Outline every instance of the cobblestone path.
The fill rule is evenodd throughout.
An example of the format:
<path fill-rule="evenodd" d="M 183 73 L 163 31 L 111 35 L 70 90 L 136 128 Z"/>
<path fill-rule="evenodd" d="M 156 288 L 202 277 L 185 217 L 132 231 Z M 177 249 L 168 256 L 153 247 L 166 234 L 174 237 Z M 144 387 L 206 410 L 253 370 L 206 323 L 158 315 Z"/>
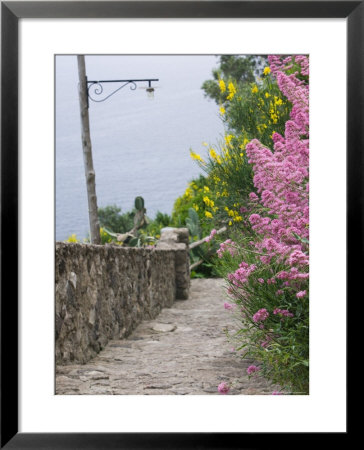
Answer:
<path fill-rule="evenodd" d="M 125 394 L 141 394 L 145 395 L 156 394 L 182 395 L 189 394 L 218 394 L 216 386 L 223 381 L 237 381 L 229 394 L 271 394 L 274 388 L 265 380 L 258 377 L 249 379 L 245 371 L 252 361 L 243 360 L 234 354 L 224 332 L 225 328 L 234 329 L 234 320 L 232 314 L 223 308 L 224 298 L 223 281 L 219 279 L 200 279 L 192 281 L 189 300 L 176 301 L 172 308 L 165 308 L 155 320 L 142 322 L 128 338 L 121 340 L 111 340 L 100 354 L 85 365 L 58 366 L 56 373 L 56 394 L 110 394 L 114 395 Z"/>

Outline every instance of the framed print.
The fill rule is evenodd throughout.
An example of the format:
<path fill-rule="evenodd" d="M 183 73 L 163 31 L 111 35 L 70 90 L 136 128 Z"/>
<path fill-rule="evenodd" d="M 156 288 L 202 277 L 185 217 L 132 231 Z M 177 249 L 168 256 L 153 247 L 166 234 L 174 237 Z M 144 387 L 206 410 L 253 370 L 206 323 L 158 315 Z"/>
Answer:
<path fill-rule="evenodd" d="M 336 433 L 338 438 L 347 437 L 347 304 L 357 287 L 363 264 L 356 259 L 363 238 L 363 28 L 364 10 L 363 1 L 163 1 L 61 2 L 1 1 L 1 446 L 5 448 L 238 448 L 248 448 L 278 438 L 283 445 L 293 431 L 305 440 L 312 433 Z M 233 229 L 241 225 L 248 210 L 245 241 L 269 226 L 270 241 L 253 245 L 260 261 L 250 259 L 234 268 L 229 294 L 250 324 L 260 354 L 270 359 L 268 367 L 281 364 L 276 377 L 295 387 L 281 395 L 259 382 L 253 389 L 224 381 L 224 369 L 216 363 L 199 386 L 187 391 L 169 382 L 164 368 L 155 366 L 156 380 L 138 368 L 139 386 L 121 370 L 109 385 L 108 353 L 99 353 L 111 339 L 120 359 L 138 352 L 144 344 L 139 334 L 130 345 L 123 341 L 133 330 L 126 329 L 131 317 L 155 320 L 146 345 L 150 354 L 164 348 L 166 367 L 172 368 L 161 336 L 175 333 L 174 321 L 185 314 L 184 307 L 172 311 L 175 316 L 157 319 L 168 288 L 179 298 L 187 297 L 191 270 L 195 284 L 207 273 L 197 267 L 208 257 L 190 253 L 200 245 L 215 245 L 213 241 L 229 229 L 234 240 L 219 240 L 218 257 L 233 268 L 238 255 Z M 190 185 L 182 196 L 186 202 L 184 222 L 173 222 L 161 214 L 158 229 L 145 211 L 154 207 L 147 193 L 154 181 L 160 187 L 159 199 L 166 201 L 179 176 L 157 171 L 178 162 L 167 149 L 178 146 L 188 134 L 193 164 L 206 164 L 197 150 L 189 120 L 193 117 L 195 129 L 203 130 L 208 141 L 204 145 L 211 177 L 220 189 L 207 185 Z M 79 131 L 79 105 L 83 134 L 82 141 L 89 199 L 96 198 L 91 189 L 95 171 L 88 157 L 88 131 L 110 166 L 102 176 L 114 185 L 115 195 L 96 207 L 107 215 L 115 202 L 114 218 L 130 221 L 118 230 L 114 221 L 101 223 L 103 247 L 93 238 L 100 235 L 99 215 L 90 220 L 91 232 L 86 246 L 75 237 L 86 227 L 76 217 L 81 205 L 74 191 L 62 188 L 81 158 L 81 137 L 76 150 L 70 143 Z M 255 177 L 246 205 L 233 202 L 219 209 L 226 211 L 220 230 L 203 227 L 217 212 L 223 198 L 237 195 L 239 184 L 233 185 L 234 172 L 224 173 L 219 169 L 251 163 L 260 150 L 266 156 L 270 144 L 277 154 L 296 150 L 296 162 L 290 154 L 284 169 L 292 190 L 271 207 L 266 223 L 262 216 L 269 202 L 267 174 L 277 169 L 282 160 L 269 160 L 269 170 Z M 200 104 L 190 96 L 190 115 L 177 115 L 182 93 L 200 69 L 204 75 L 195 81 L 200 87 L 213 60 L 221 63 L 204 91 L 213 102 Z M 138 286 L 138 307 L 132 300 L 129 315 L 121 320 L 117 301 L 98 318 L 103 305 L 97 293 L 106 288 L 119 293 L 129 284 Z M 133 173 L 133 164 L 152 174 L 147 182 L 134 171 L 139 191 L 133 195 L 133 216 L 118 216 L 116 201 L 127 198 L 127 186 L 117 182 Z M 281 350 L 293 336 L 288 325 L 298 317 L 306 347 L 291 367 Z M 221 64 L 224 56 L 251 63 L 251 78 L 240 88 Z M 204 330 L 211 337 L 220 324 L 211 322 L 218 314 L 207 303 L 195 313 L 202 324 L 207 310 L 212 309 Z M 179 357 L 186 360 L 186 377 L 191 375 L 205 354 L 202 341 L 190 361 L 181 350 Z M 68 74 L 79 88 L 75 118 L 69 104 Z M 154 274 L 152 261 L 160 251 L 169 268 Z M 105 253 L 130 277 L 117 281 Z M 70 262 L 71 250 L 87 273 L 82 281 Z M 250 363 L 244 369 L 252 383 L 264 367 Z M 282 223 L 292 212 L 298 196 L 302 201 L 285 235 Z M 217 124 L 234 116 L 236 135 Z M 273 247 L 289 260 L 293 269 L 288 275 Z M 121 246 L 131 258 L 124 267 L 117 257 Z M 65 205 L 73 203 L 73 209 L 59 209 L 55 200 L 56 191 Z M 122 68 L 122 73 L 99 75 L 107 66 Z M 96 135 L 96 124 L 103 119 L 101 110 L 109 123 Z M 260 264 L 279 269 L 269 279 Z M 114 144 L 102 144 L 114 130 L 119 130 Z M 222 137 L 220 151 L 210 143 L 219 132 Z M 193 338 L 189 319 L 179 327 Z M 111 107 L 100 107 L 119 95 L 123 100 Z M 232 159 L 234 145 L 239 149 L 233 166 L 222 163 Z M 75 295 L 85 295 L 90 304 L 75 303 Z M 212 388 L 207 379 L 216 368 L 216 386 Z M 264 190 L 266 201 L 259 210 L 256 200 Z M 178 174 L 189 173 L 191 166 L 180 163 Z M 312 241 L 308 284 L 308 238 Z M 253 272 L 248 290 L 242 295 L 242 286 Z M 101 354 L 102 371 L 91 359 Z M 96 248 L 95 265 L 86 248 Z M 260 295 L 249 311 L 253 290 Z M 164 113 L 168 101 L 174 105 L 173 113 Z M 137 253 L 145 272 L 135 268 Z M 280 76 L 280 89 L 268 81 Z M 303 306 L 310 287 L 310 309 Z M 103 266 L 105 281 L 96 286 Z M 84 345 L 81 352 L 75 351 L 74 341 Z M 222 309 L 233 310 L 237 307 L 227 302 Z M 158 79 L 167 72 L 171 83 Z M 152 142 L 162 150 L 156 157 Z M 274 234 L 273 218 L 281 229 Z M 290 129 L 292 141 L 279 120 Z M 308 138 L 308 110 L 310 114 L 310 142 Z M 145 94 L 157 97 L 150 104 Z M 61 223 L 69 223 L 62 230 L 55 227 Z M 56 152 L 65 149 L 63 160 Z M 308 205 L 310 209 L 310 232 L 308 228 Z M 146 292 L 138 285 L 145 280 Z M 162 279 L 164 289 L 155 288 Z M 59 284 L 55 295 L 54 278 Z M 226 361 L 231 357 L 221 350 Z"/>

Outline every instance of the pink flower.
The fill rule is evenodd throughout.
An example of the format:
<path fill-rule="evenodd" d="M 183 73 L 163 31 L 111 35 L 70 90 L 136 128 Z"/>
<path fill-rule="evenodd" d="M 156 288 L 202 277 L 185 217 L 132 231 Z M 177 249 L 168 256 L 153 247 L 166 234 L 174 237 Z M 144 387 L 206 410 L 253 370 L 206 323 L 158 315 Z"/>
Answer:
<path fill-rule="evenodd" d="M 263 278 L 259 278 L 258 281 L 259 283 L 263 284 L 264 283 L 264 279 Z"/>
<path fill-rule="evenodd" d="M 236 249 L 233 247 L 236 245 L 235 242 L 230 239 L 229 239 L 222 243 L 220 243 L 220 247 L 217 251 L 218 257 L 221 258 L 223 257 L 223 253 L 227 251 L 229 252 L 231 256 L 234 256 L 236 252 Z"/>
<path fill-rule="evenodd" d="M 228 276 L 229 281 L 234 285 L 238 287 L 241 287 L 241 285 L 247 282 L 250 275 L 256 268 L 255 264 L 250 265 L 250 267 L 247 263 L 243 262 L 239 264 L 239 268 L 233 273 L 230 273 Z"/>
<path fill-rule="evenodd" d="M 304 298 L 302 297 L 306 296 L 307 293 L 305 289 L 304 291 L 301 291 L 296 294 L 296 297 L 299 298 Z"/>
<path fill-rule="evenodd" d="M 309 259 L 307 255 L 301 251 L 300 250 L 296 250 L 292 252 L 288 259 L 288 263 L 291 265 L 300 265 L 305 266 L 303 265 L 308 265 L 309 261 Z"/>
<path fill-rule="evenodd" d="M 263 308 L 259 310 L 253 315 L 253 321 L 257 323 L 258 322 L 266 320 L 269 316 L 269 315 L 268 311 L 264 308 Z"/>
<path fill-rule="evenodd" d="M 210 242 L 217 233 L 217 230 L 215 229 L 213 229 L 208 237 L 205 238 L 205 242 Z"/>
<path fill-rule="evenodd" d="M 256 201 L 258 200 L 258 196 L 253 192 L 252 191 L 249 195 L 250 200 L 255 202 Z"/>
<path fill-rule="evenodd" d="M 230 388 L 226 382 L 223 382 L 218 385 L 218 391 L 219 393 L 224 395 L 228 393 L 230 389 Z"/>
<path fill-rule="evenodd" d="M 230 310 L 234 308 L 234 306 L 226 302 L 224 302 L 224 308 L 228 310 Z"/>
<path fill-rule="evenodd" d="M 254 373 L 259 371 L 260 370 L 257 366 L 253 365 L 252 365 L 248 367 L 247 370 L 248 375 L 250 375 Z"/>
<path fill-rule="evenodd" d="M 260 220 L 261 216 L 257 214 L 253 214 L 249 217 L 249 221 L 253 224 L 257 224 Z"/>
<path fill-rule="evenodd" d="M 273 311 L 274 316 L 275 315 L 278 315 L 288 317 L 292 317 L 295 315 L 287 310 L 284 310 L 277 308 Z"/>

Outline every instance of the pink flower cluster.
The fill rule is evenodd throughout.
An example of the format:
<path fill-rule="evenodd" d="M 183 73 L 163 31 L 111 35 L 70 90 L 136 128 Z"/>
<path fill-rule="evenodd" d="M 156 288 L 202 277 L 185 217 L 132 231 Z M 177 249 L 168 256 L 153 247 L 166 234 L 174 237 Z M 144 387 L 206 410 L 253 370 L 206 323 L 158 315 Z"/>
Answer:
<path fill-rule="evenodd" d="M 234 306 L 229 303 L 225 302 L 224 305 L 224 309 L 230 310 L 234 308 Z"/>
<path fill-rule="evenodd" d="M 247 368 L 247 372 L 249 376 L 250 375 L 259 371 L 260 370 L 257 366 L 253 365 L 251 365 Z"/>
<path fill-rule="evenodd" d="M 218 392 L 221 394 L 225 395 L 230 391 L 230 387 L 229 386 L 226 382 L 223 382 L 218 385 Z"/>
<path fill-rule="evenodd" d="M 289 75 L 284 72 L 294 63 L 299 65 L 301 75 L 308 75 L 308 58 L 302 55 L 284 58 L 273 55 L 268 57 L 272 74 L 276 77 L 278 85 L 281 91 L 292 104 L 290 119 L 286 122 L 284 137 L 278 133 L 273 134 L 274 151 L 266 147 L 256 139 L 247 144 L 246 150 L 249 161 L 253 166 L 254 174 L 254 184 L 260 197 L 260 203 L 268 212 L 269 217 L 265 217 L 255 213 L 249 217 L 253 230 L 263 237 L 255 246 L 262 254 L 259 259 L 265 264 L 269 264 L 273 258 L 289 265 L 291 269 L 286 278 L 295 280 L 308 278 L 308 274 L 309 204 L 309 86 L 297 76 L 297 72 Z M 250 198 L 256 202 L 256 194 L 251 193 Z"/>
<path fill-rule="evenodd" d="M 307 293 L 306 290 L 302 290 L 304 291 L 299 291 L 296 295 L 297 298 L 301 298 L 305 297 Z"/>
<path fill-rule="evenodd" d="M 217 233 L 217 230 L 216 229 L 212 229 L 210 234 L 209 236 L 205 238 L 205 242 L 210 242 Z"/>
<path fill-rule="evenodd" d="M 291 266 L 295 265 L 300 266 L 304 266 L 309 264 L 309 259 L 308 255 L 299 250 L 294 250 L 290 255 L 288 259 L 288 262 Z"/>
<path fill-rule="evenodd" d="M 290 280 L 297 280 L 302 279 L 300 280 L 308 279 L 310 275 L 306 272 L 302 273 L 300 273 L 296 267 L 292 267 L 289 272 L 285 271 L 280 271 L 277 275 L 276 273 L 276 278 L 281 280 L 285 279 Z M 284 285 L 288 286 L 287 282 L 285 282 Z"/>
<path fill-rule="evenodd" d="M 297 63 L 300 67 L 300 71 L 303 76 L 309 76 L 309 60 L 307 56 L 303 55 L 288 56 L 283 59 L 280 55 L 269 55 L 268 58 L 270 66 L 271 72 L 274 75 L 281 71 L 286 71 L 292 68 L 292 64 L 293 62 Z M 294 76 L 298 75 L 295 72 Z"/>
<path fill-rule="evenodd" d="M 228 275 L 228 278 L 231 283 L 237 287 L 242 287 L 243 284 L 247 282 L 250 275 L 256 268 L 256 265 L 253 264 L 251 265 L 246 264 L 248 263 L 242 262 L 239 265 L 239 267 L 235 272 Z"/>
<path fill-rule="evenodd" d="M 217 250 L 217 254 L 219 258 L 222 258 L 223 257 L 223 253 L 227 251 L 229 252 L 231 256 L 234 256 L 236 253 L 235 242 L 230 239 L 229 239 L 220 244 L 220 248 Z"/>
<path fill-rule="evenodd" d="M 275 308 L 273 312 L 274 315 L 278 315 L 288 317 L 293 317 L 294 315 L 294 314 L 285 309 L 283 310 L 279 308 Z"/>
<path fill-rule="evenodd" d="M 257 323 L 258 322 L 262 322 L 266 320 L 269 316 L 269 312 L 264 308 L 263 308 L 259 310 L 253 315 L 253 321 Z"/>

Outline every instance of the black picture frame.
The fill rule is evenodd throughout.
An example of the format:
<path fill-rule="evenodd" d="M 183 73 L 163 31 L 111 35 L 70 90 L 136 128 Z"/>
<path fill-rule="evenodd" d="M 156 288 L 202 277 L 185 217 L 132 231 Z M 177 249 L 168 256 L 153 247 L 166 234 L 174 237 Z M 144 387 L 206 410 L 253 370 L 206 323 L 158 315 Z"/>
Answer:
<path fill-rule="evenodd" d="M 270 434 L 238 433 L 39 433 L 18 433 L 18 426 L 18 266 L 18 242 L 14 239 L 9 240 L 7 230 L 12 229 L 12 236 L 18 235 L 18 23 L 20 18 L 167 18 L 347 18 L 347 73 L 348 77 L 347 98 L 347 302 L 357 290 L 363 274 L 363 264 L 361 256 L 363 248 L 364 191 L 363 187 L 364 107 L 364 1 L 236 1 L 98 1 L 89 2 L 5 1 L 1 3 L 1 319 L 1 448 L 12 449 L 176 449 L 200 449 L 257 448 L 265 440 L 273 442 L 274 436 Z M 279 436 L 279 445 L 284 446 L 290 440 L 290 434 Z M 346 433 L 339 433 L 336 439 L 348 436 L 349 428 Z M 300 436 L 300 442 L 304 442 L 310 433 Z"/>

